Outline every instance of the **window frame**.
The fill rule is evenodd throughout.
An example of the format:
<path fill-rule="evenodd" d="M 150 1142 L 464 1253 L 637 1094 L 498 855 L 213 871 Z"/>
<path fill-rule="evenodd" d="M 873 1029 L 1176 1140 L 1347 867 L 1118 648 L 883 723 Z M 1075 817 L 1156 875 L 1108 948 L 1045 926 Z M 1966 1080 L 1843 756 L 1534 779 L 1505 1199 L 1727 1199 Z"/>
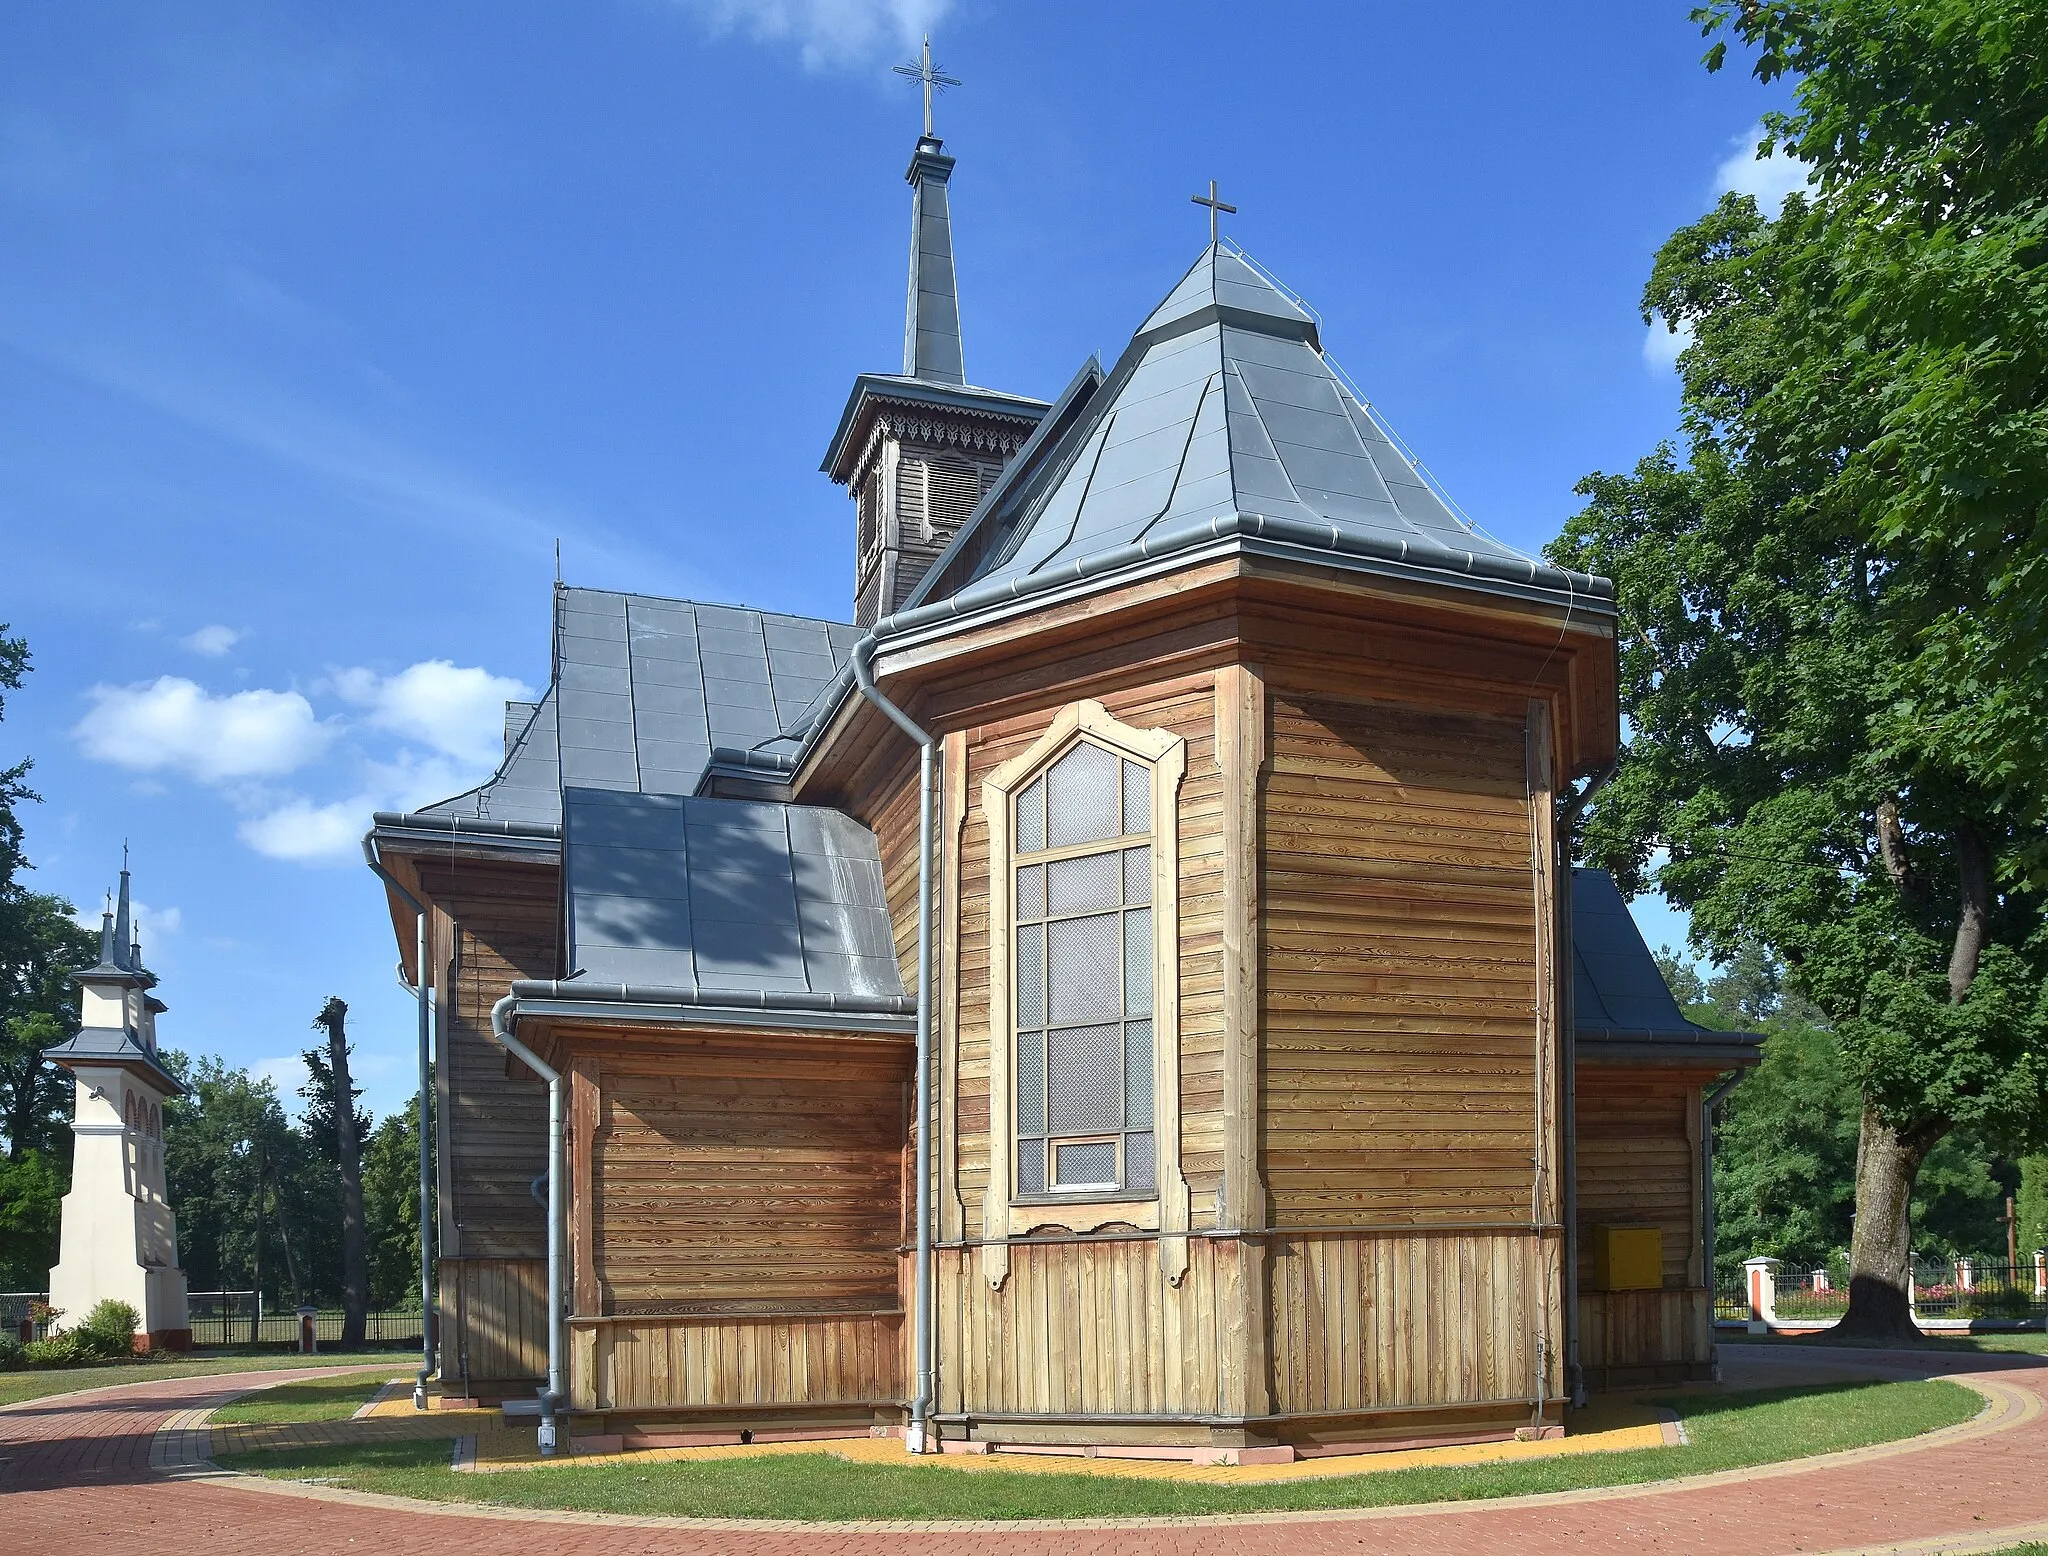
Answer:
<path fill-rule="evenodd" d="M 1186 742 L 1170 731 L 1141 729 L 1115 719 L 1100 702 L 1089 700 L 1064 707 L 1029 748 L 991 773 L 981 786 L 981 806 L 989 840 L 989 1167 L 983 1195 L 984 1276 L 999 1288 L 1008 1272 L 1008 1240 L 1048 1226 L 1082 1234 L 1116 1222 L 1159 1233 L 1161 1266 L 1176 1285 L 1185 1273 L 1190 1191 L 1181 1171 L 1178 1006 L 1178 796 L 1186 765 Z M 1152 851 L 1154 1191 L 1141 1195 L 1073 1190 L 1019 1196 L 1014 1189 L 1017 1146 L 1015 1083 L 1017 1032 L 1014 984 L 1017 855 L 1011 826 L 1015 795 L 1083 740 L 1151 770 L 1149 845 Z M 1131 846 L 1137 834 L 1124 834 L 1122 844 L 1104 842 L 1103 851 Z M 1046 851 L 1038 851 L 1024 862 L 1042 862 Z"/>

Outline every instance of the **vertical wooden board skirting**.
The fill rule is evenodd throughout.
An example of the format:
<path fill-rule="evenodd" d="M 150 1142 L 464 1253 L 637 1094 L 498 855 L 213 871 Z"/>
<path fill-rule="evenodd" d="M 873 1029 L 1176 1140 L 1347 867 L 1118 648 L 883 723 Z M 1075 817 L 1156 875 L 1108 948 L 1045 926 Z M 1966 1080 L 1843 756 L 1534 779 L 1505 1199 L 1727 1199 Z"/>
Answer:
<path fill-rule="evenodd" d="M 941 1042 L 939 1081 L 940 1130 L 935 1169 L 940 1176 L 934 1199 L 940 1210 L 940 1239 L 954 1241 L 964 1236 L 965 1210 L 960 1171 L 960 1021 L 961 899 L 963 880 L 962 844 L 967 812 L 967 737 L 961 730 L 947 733 L 942 740 L 941 897 L 938 914 L 941 946 L 937 999 Z"/>

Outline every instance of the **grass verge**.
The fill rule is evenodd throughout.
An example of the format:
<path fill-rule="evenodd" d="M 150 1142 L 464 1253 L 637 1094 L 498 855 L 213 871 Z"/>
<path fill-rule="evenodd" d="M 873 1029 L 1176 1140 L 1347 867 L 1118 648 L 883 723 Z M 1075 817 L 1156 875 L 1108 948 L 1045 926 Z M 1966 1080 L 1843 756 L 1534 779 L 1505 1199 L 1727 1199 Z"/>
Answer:
<path fill-rule="evenodd" d="M 390 1369 L 385 1376 L 393 1375 L 405 1362 L 390 1352 L 323 1353 L 309 1358 L 273 1351 L 267 1354 L 232 1354 L 183 1357 L 175 1361 L 117 1361 L 103 1364 L 52 1369 L 29 1369 L 0 1373 L 0 1405 L 14 1404 L 67 1393 L 169 1378 L 283 1369 L 298 1365 L 337 1365 L 368 1364 Z"/>
<path fill-rule="evenodd" d="M 1981 1396 L 1952 1382 L 1914 1381 L 1766 1391 L 1664 1400 L 1684 1416 L 1688 1446 L 1474 1465 L 1416 1468 L 1334 1478 L 1239 1486 L 1057 1473 L 851 1463 L 828 1452 L 668 1463 L 551 1466 L 486 1474 L 454 1474 L 445 1442 L 411 1442 L 237 1455 L 224 1460 L 233 1468 L 281 1479 L 315 1478 L 348 1488 L 433 1500 L 632 1514 L 818 1520 L 1079 1518 L 1224 1514 L 1277 1510 L 1367 1507 L 1487 1498 L 1637 1483 L 1796 1458 L 1908 1437 L 1970 1419 L 1982 1406 Z"/>
<path fill-rule="evenodd" d="M 386 1370 L 282 1383 L 222 1406 L 211 1418 L 213 1424 L 273 1424 L 315 1422 L 347 1419 L 376 1395 L 388 1379 Z"/>
<path fill-rule="evenodd" d="M 1925 1335 L 1919 1342 L 1886 1345 L 1876 1348 L 1912 1354 L 1922 1352 L 1956 1352 L 1980 1354 L 2014 1353 L 2040 1355 L 2048 1354 L 2048 1333 L 2033 1331 L 1994 1331 L 1971 1335 L 1934 1333 Z M 1866 1343 L 1839 1341 L 1826 1332 L 1806 1336 L 1784 1335 L 1745 1336 L 1740 1339 L 1722 1338 L 1719 1343 L 1724 1349 L 1744 1345 L 1765 1345 L 1787 1347 L 1873 1349 Z"/>

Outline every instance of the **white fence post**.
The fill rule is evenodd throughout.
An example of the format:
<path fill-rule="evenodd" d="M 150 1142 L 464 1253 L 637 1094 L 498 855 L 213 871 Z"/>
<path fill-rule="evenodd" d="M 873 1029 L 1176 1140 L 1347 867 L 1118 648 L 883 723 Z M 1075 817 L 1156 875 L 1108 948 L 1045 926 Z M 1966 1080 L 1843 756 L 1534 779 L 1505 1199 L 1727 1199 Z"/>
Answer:
<path fill-rule="evenodd" d="M 1955 1267 L 1957 1284 L 1959 1289 L 1966 1292 L 1974 1289 L 1974 1261 L 1968 1258 L 1959 1258 L 1956 1262 Z"/>
<path fill-rule="evenodd" d="M 2033 1256 L 2034 1274 L 2034 1292 L 2037 1297 L 2048 1296 L 2048 1249 L 2035 1251 Z"/>
<path fill-rule="evenodd" d="M 1757 1257 L 1744 1262 L 1745 1277 L 1751 1313 L 1752 1332 L 1758 1332 L 1758 1327 L 1775 1328 L 1777 1321 L 1775 1302 L 1776 1291 L 1775 1268 L 1779 1261 L 1769 1257 Z"/>

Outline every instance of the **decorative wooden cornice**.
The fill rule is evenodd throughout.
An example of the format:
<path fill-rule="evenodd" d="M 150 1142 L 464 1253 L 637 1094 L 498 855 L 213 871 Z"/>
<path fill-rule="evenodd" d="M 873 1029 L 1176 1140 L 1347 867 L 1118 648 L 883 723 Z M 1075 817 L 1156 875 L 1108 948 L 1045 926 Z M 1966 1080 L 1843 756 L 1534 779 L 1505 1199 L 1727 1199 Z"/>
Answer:
<path fill-rule="evenodd" d="M 915 442 L 993 455 L 1006 462 L 1019 450 L 1037 426 L 1037 419 L 985 411 L 934 407 L 923 403 L 891 400 L 877 395 L 867 434 L 849 477 L 849 488 L 856 489 L 865 477 L 883 442 L 892 437 L 901 442 Z"/>

